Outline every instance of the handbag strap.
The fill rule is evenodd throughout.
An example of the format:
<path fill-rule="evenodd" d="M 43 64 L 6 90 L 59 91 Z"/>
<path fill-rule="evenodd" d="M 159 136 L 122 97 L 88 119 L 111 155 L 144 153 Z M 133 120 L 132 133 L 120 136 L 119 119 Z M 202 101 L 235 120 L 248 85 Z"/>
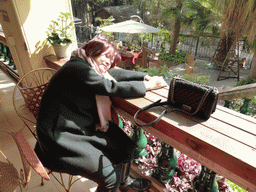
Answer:
<path fill-rule="evenodd" d="M 169 109 L 165 109 L 155 120 L 151 122 L 146 124 L 142 124 L 137 122 L 137 117 L 139 114 L 140 113 L 149 109 L 152 108 L 159 106 L 167 105 L 169 103 L 167 102 L 161 102 L 161 99 L 151 104 L 139 109 L 135 114 L 134 117 L 134 121 L 137 125 L 142 127 L 142 126 L 146 127 L 144 126 L 151 126 L 157 123 L 162 117 L 164 115 L 169 112 Z"/>

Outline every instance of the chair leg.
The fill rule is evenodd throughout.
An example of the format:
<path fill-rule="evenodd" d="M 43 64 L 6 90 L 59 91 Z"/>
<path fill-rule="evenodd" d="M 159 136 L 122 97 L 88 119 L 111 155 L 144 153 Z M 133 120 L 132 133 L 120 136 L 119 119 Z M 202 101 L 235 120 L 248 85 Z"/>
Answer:
<path fill-rule="evenodd" d="M 69 191 L 72 185 L 72 181 L 73 177 L 72 175 L 69 175 L 68 185 L 67 188 L 67 192 Z"/>
<path fill-rule="evenodd" d="M 45 185 L 44 184 L 44 180 L 45 179 L 41 178 L 41 186 Z"/>
<path fill-rule="evenodd" d="M 20 191 L 22 192 L 23 191 L 21 185 L 18 187 L 20 187 Z"/>
<path fill-rule="evenodd" d="M 68 181 L 65 186 L 65 182 L 62 174 L 64 173 L 59 173 L 60 178 L 57 178 L 53 173 L 53 171 L 49 171 L 48 174 L 51 174 L 56 180 L 64 189 L 67 192 L 69 192 L 72 185 L 76 182 L 80 180 L 80 178 L 75 179 L 77 180 L 72 180 L 75 178 L 73 178 L 74 176 L 73 175 L 69 175 Z M 45 185 L 44 184 L 44 180 L 45 179 L 41 178 L 41 186 Z"/>

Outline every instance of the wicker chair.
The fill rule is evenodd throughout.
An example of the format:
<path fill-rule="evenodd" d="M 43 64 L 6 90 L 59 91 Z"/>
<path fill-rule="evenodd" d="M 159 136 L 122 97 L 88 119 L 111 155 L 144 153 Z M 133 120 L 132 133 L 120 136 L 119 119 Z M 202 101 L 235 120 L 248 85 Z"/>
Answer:
<path fill-rule="evenodd" d="M 21 128 L 18 132 L 12 132 L 0 131 L 2 133 L 4 133 L 10 135 L 14 140 L 18 148 L 21 158 L 23 166 L 23 169 L 20 170 L 20 175 L 17 170 L 14 166 L 8 159 L 0 149 L 0 152 L 3 156 L 5 158 L 6 162 L 0 162 L 0 191 L 14 191 L 19 187 L 23 186 L 26 190 L 31 177 L 31 171 L 30 167 L 32 167 L 35 171 L 37 173 L 43 178 L 47 180 L 51 180 L 47 172 L 38 158 L 34 151 L 25 137 Z"/>
<path fill-rule="evenodd" d="M 47 86 L 49 81 L 53 75 L 56 71 L 55 69 L 47 68 L 42 68 L 33 70 L 21 77 L 14 89 L 13 94 L 13 105 L 16 112 L 26 126 L 37 140 L 36 132 L 35 134 L 36 120 L 40 104 L 44 91 Z M 64 184 L 63 173 L 55 172 L 50 170 L 47 174 L 51 174 L 62 186 L 68 192 L 73 184 L 80 179 L 73 180 L 73 175 L 69 175 L 67 184 Z M 55 176 L 54 173 L 59 173 L 60 179 Z M 44 185 L 43 180 L 43 176 L 41 185 Z"/>
<path fill-rule="evenodd" d="M 56 71 L 56 70 L 49 68 L 39 68 L 41 69 L 36 69 L 29 72 L 20 78 L 15 87 L 13 93 L 13 105 L 16 112 L 20 118 L 24 123 L 36 139 L 35 129 L 36 119 L 36 117 L 37 117 L 40 104 L 43 93 L 49 81 L 53 75 Z"/>

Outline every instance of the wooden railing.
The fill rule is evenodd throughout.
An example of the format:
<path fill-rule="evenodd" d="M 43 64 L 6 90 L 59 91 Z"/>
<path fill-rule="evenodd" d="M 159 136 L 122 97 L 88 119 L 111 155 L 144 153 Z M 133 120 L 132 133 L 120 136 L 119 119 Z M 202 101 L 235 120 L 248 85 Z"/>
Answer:
<path fill-rule="evenodd" d="M 235 87 L 228 89 L 224 89 L 220 91 L 219 96 L 219 100 L 226 100 L 230 101 L 236 98 L 247 98 L 249 99 L 255 96 L 256 96 L 256 83 L 252 83 L 254 84 L 251 84 Z"/>

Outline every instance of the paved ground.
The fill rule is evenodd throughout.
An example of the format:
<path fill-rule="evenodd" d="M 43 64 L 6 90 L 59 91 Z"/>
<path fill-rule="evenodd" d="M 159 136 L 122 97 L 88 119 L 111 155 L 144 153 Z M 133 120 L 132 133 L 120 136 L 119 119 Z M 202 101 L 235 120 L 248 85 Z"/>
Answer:
<path fill-rule="evenodd" d="M 219 76 L 220 72 L 220 70 L 216 70 L 216 68 L 211 62 L 203 60 L 197 60 L 196 59 L 194 67 L 195 65 L 198 69 L 197 73 L 204 75 L 210 75 L 210 80 L 209 85 L 217 87 L 219 89 L 221 89 L 223 87 L 231 88 L 236 84 L 237 80 L 237 78 L 230 78 L 218 81 L 217 80 Z M 185 64 L 180 64 L 180 65 L 170 68 L 170 72 L 175 72 L 180 75 L 184 75 L 185 73 Z M 247 79 L 249 73 L 249 69 L 240 69 L 240 80 L 245 79 Z M 226 73 L 222 73 L 221 76 L 228 76 L 228 72 L 224 72 Z M 230 76 L 234 76 L 234 73 L 230 73 Z M 151 67 L 155 65 L 151 63 L 150 65 Z"/>

